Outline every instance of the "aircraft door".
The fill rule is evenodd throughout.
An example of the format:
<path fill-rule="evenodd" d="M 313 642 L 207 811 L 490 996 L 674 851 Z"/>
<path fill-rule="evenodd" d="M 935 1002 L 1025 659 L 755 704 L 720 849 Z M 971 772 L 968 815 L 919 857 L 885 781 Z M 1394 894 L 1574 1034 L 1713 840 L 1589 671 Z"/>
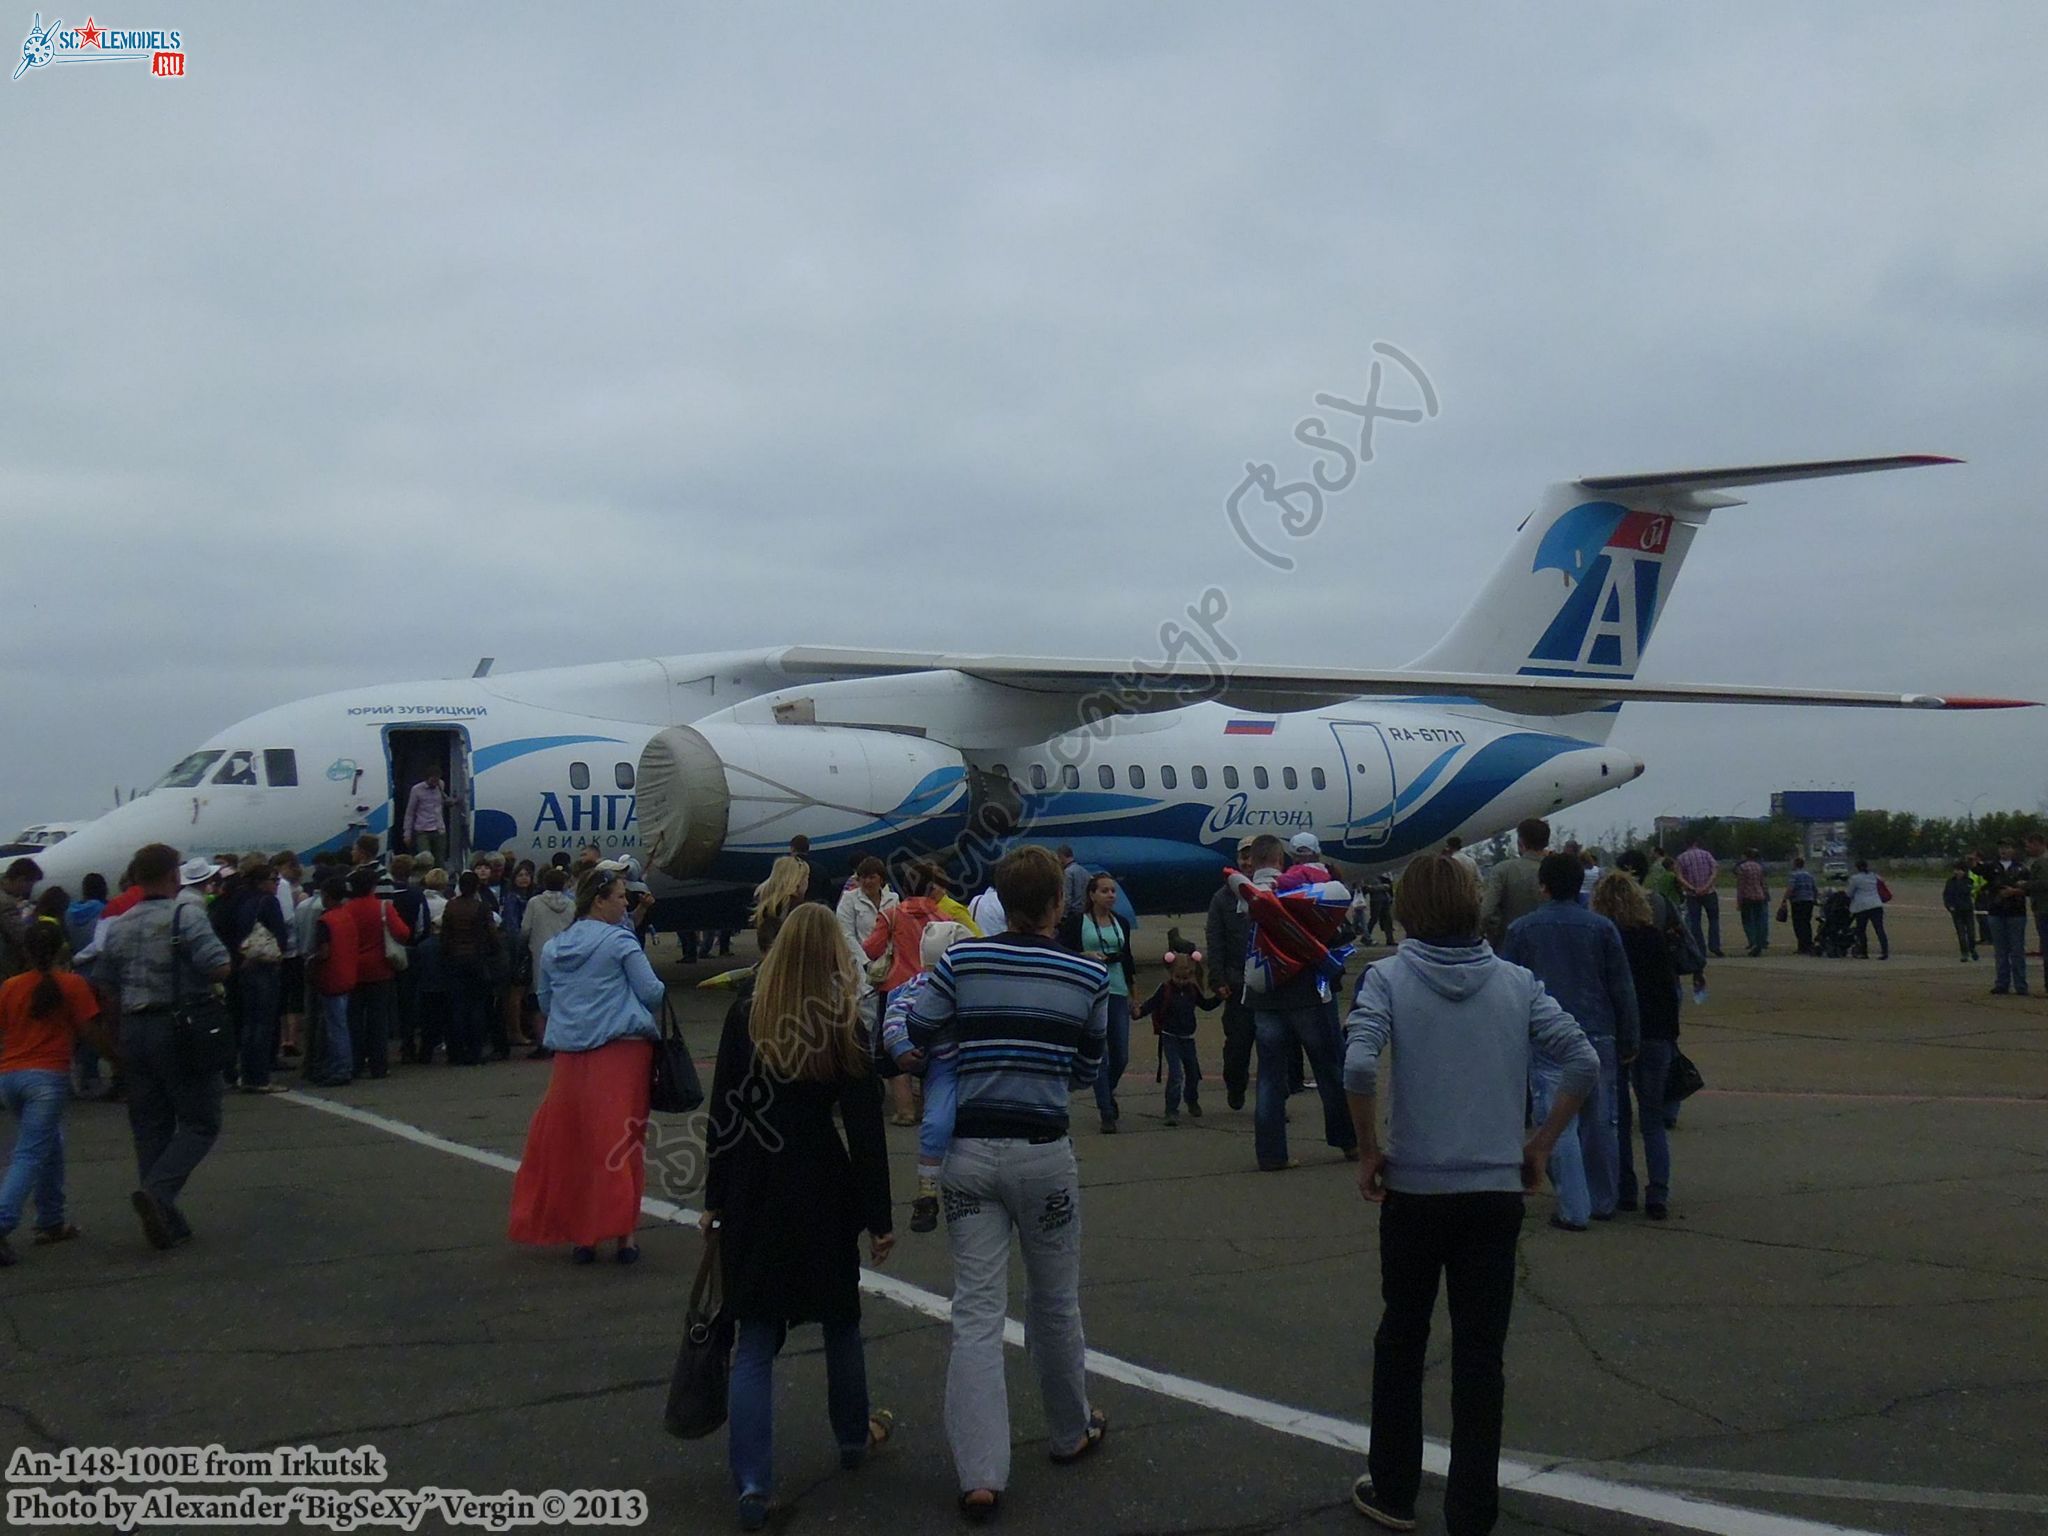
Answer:
<path fill-rule="evenodd" d="M 1379 726 L 1362 722 L 1331 722 L 1331 728 L 1338 744 L 1347 791 L 1347 817 L 1341 844 L 1348 849 L 1373 849 L 1386 845 L 1391 835 L 1394 818 L 1395 780 L 1391 752 Z"/>
<path fill-rule="evenodd" d="M 459 727 L 403 727 L 387 731 L 387 751 L 390 765 L 391 809 L 389 846 L 392 851 L 416 851 L 405 837 L 405 816 L 414 786 L 424 781 L 430 769 L 439 771 L 446 792 L 458 801 L 446 811 L 447 867 L 454 871 L 465 864 L 471 852 L 474 811 L 467 732 Z"/>

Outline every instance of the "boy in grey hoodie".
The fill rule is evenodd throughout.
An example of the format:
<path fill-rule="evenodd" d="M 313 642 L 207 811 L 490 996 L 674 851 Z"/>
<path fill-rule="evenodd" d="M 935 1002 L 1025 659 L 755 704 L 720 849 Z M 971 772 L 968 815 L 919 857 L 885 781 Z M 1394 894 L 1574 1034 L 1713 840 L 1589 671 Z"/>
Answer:
<path fill-rule="evenodd" d="M 1449 1536 L 1485 1536 L 1497 1522 L 1499 1453 L 1504 1395 L 1503 1349 L 1511 1308 L 1524 1192 L 1538 1188 L 1542 1166 L 1599 1078 L 1600 1059 L 1580 1028 L 1526 969 L 1503 962 L 1479 936 L 1482 894 L 1466 862 L 1438 853 L 1411 862 L 1396 891 L 1396 915 L 1409 935 L 1394 957 L 1365 971 L 1348 1021 L 1344 1084 L 1360 1147 L 1359 1188 L 1365 1200 L 1379 1205 L 1383 1316 L 1375 1338 L 1369 1471 L 1353 1485 L 1358 1512 L 1393 1530 L 1413 1530 L 1423 1450 L 1421 1395 L 1425 1352 L 1440 1275 L 1446 1276 L 1451 1313 L 1453 1438 L 1444 1513 Z M 1545 1123 L 1525 1139 L 1524 1098 L 1533 1054 L 1559 1066 L 1562 1085 Z M 1379 1059 L 1391 1043 L 1400 1078 L 1387 1148 L 1380 1147 L 1376 1120 Z"/>

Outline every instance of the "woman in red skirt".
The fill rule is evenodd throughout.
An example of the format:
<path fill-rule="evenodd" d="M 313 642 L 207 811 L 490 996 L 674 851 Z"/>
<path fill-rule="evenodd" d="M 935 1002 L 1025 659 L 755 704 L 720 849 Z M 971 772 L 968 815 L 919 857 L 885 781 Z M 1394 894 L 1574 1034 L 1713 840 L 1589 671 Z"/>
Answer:
<path fill-rule="evenodd" d="M 547 1020 L 544 1045 L 554 1053 L 549 1090 L 532 1119 L 514 1186 L 509 1235 L 514 1241 L 539 1245 L 570 1244 L 574 1263 L 592 1263 L 601 1240 L 616 1240 L 616 1262 L 630 1265 L 640 1257 L 635 1235 L 645 1183 L 644 1149 L 656 1022 L 665 989 L 631 930 L 618 926 L 629 902 L 625 878 L 618 872 L 594 868 L 579 882 L 575 923 L 546 944 L 536 980 L 537 1001 Z"/>

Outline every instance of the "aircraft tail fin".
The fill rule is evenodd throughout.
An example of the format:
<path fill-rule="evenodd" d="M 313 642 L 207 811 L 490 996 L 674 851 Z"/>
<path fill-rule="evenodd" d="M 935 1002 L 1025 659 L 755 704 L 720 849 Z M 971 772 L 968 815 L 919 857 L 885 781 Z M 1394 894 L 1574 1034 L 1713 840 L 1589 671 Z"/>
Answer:
<path fill-rule="evenodd" d="M 1551 486 L 1474 602 L 1436 646 L 1409 665 L 1412 670 L 1632 680 L 1695 536 L 1714 510 L 1743 504 L 1725 491 L 1736 487 L 1959 462 L 1930 454 L 1594 477 Z M 1602 739 L 1612 723 L 1611 707 L 1586 722 Z"/>

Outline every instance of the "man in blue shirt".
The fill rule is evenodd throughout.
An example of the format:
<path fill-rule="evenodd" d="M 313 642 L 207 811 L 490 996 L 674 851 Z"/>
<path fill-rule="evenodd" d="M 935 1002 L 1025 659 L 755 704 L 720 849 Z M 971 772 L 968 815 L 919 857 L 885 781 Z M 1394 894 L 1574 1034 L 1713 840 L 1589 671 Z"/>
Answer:
<path fill-rule="evenodd" d="M 1612 921 L 1577 904 L 1584 874 L 1579 860 L 1568 854 L 1551 854 L 1539 866 L 1539 881 L 1549 900 L 1510 926 L 1501 957 L 1530 970 L 1580 1026 L 1600 1058 L 1600 1084 L 1578 1113 L 1576 1143 L 1568 1136 L 1559 1142 L 1549 1170 L 1561 1207 L 1552 1224 L 1568 1230 L 1583 1230 L 1588 1219 L 1611 1219 L 1619 1200 L 1619 1149 L 1614 1109 L 1619 1067 L 1633 1062 L 1639 1046 L 1640 1026 L 1637 998 L 1620 935 Z M 1539 1061 L 1531 1073 L 1538 1120 L 1546 1117 L 1559 1092 L 1560 1080 L 1549 1064 Z"/>
<path fill-rule="evenodd" d="M 1812 914 L 1818 899 L 1818 886 L 1803 856 L 1795 856 L 1792 869 L 1787 879 L 1784 901 L 1788 908 L 1798 954 L 1807 955 L 1815 953 L 1812 932 Z"/>

